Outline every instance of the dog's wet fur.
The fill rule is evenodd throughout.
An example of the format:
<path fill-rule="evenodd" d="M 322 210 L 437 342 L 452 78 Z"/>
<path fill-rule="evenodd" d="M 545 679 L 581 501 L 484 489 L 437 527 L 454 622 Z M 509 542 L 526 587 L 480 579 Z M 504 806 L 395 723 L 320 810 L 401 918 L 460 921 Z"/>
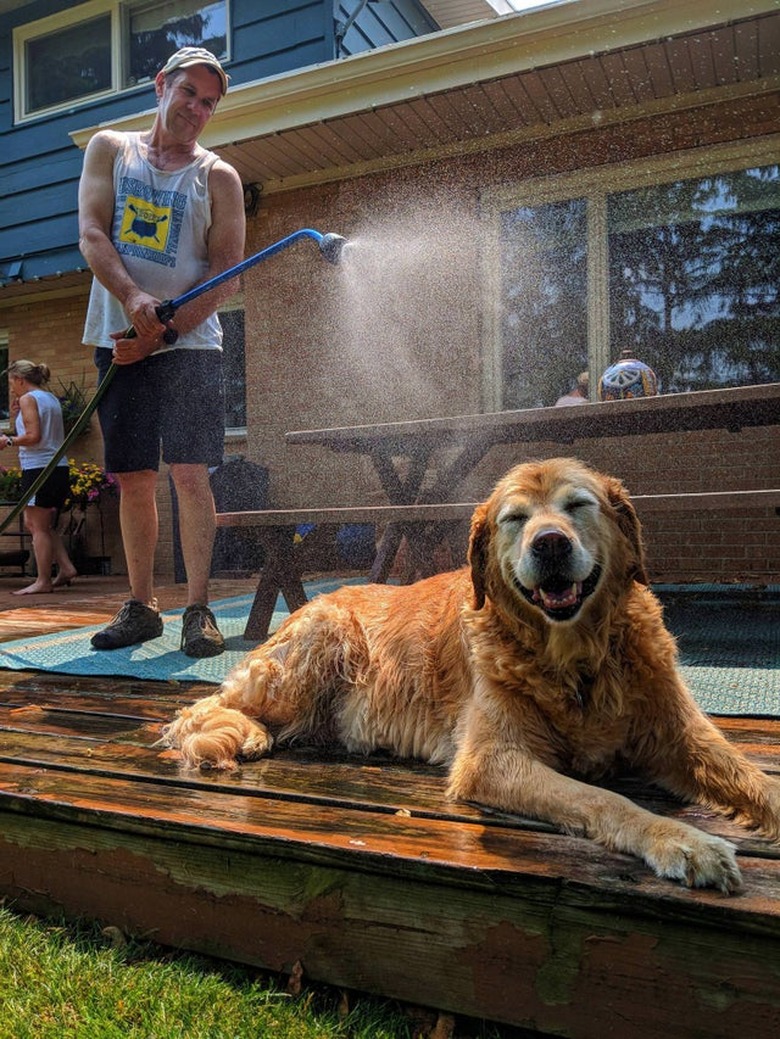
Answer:
<path fill-rule="evenodd" d="M 184 709 L 164 731 L 163 744 L 179 749 L 185 767 L 233 768 L 237 761 L 266 755 L 276 742 L 328 743 L 359 754 L 380 750 L 445 766 L 449 772 L 448 796 L 539 819 L 645 861 L 660 876 L 733 894 L 742 884 L 732 844 L 675 819 L 661 817 L 592 782 L 629 767 L 681 798 L 713 808 L 776 840 L 780 839 L 780 783 L 750 763 L 699 709 L 678 672 L 675 640 L 664 626 L 661 607 L 647 585 L 640 525 L 624 485 L 576 460 L 563 458 L 519 465 L 509 472 L 472 516 L 468 566 L 406 586 L 347 586 L 304 605 L 230 673 L 217 693 Z"/>

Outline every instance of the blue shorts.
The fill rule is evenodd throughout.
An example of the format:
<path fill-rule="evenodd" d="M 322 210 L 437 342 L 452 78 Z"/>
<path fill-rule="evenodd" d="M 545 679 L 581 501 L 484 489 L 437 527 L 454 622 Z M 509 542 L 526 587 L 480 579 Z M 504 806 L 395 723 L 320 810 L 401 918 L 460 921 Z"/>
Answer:
<path fill-rule="evenodd" d="M 33 500 L 28 500 L 28 490 L 43 471 L 45 467 L 37 468 L 27 468 L 22 471 L 20 500 L 25 500 L 28 505 L 32 504 L 39 507 L 61 510 L 70 494 L 69 465 L 57 465 L 36 493 Z"/>
<path fill-rule="evenodd" d="M 98 404 L 98 414 L 105 447 L 105 469 L 113 473 L 158 470 L 160 457 L 168 464 L 193 463 L 214 467 L 223 461 L 225 425 L 225 401 L 221 350 L 194 350 L 181 348 L 153 355 L 131 365 L 118 365 L 106 392 Z M 112 363 L 112 351 L 106 348 L 95 348 L 95 362 L 101 382 Z"/>

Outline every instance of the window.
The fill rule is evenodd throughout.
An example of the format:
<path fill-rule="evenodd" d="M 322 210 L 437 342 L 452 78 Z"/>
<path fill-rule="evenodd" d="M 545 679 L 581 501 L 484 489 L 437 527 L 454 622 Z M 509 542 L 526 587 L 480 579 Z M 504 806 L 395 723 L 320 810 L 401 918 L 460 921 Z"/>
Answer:
<path fill-rule="evenodd" d="M 223 369 L 226 405 L 226 429 L 246 429 L 246 385 L 244 313 L 243 309 L 225 309 L 219 311 L 219 317 L 223 330 Z"/>
<path fill-rule="evenodd" d="M 773 165 L 675 182 L 661 186 L 619 193 L 608 198 L 609 288 L 611 307 L 611 340 L 644 359 L 656 372 L 663 393 L 777 381 L 780 375 L 780 166 Z"/>
<path fill-rule="evenodd" d="M 626 349 L 655 369 L 663 393 L 780 381 L 780 167 L 759 153 L 752 164 L 740 164 L 724 150 L 711 152 L 709 170 L 701 160 L 687 171 L 677 156 L 658 161 L 655 169 L 622 167 L 606 175 L 602 172 L 529 185 L 524 198 L 517 189 L 486 199 L 495 231 L 493 289 L 499 303 L 488 319 L 488 402 L 499 408 L 547 406 L 570 387 L 580 371 L 591 370 L 593 387 L 604 368 Z"/>
<path fill-rule="evenodd" d="M 586 203 L 582 198 L 536 206 L 522 206 L 503 214 L 501 222 L 501 258 L 503 313 L 502 338 L 502 368 L 505 396 L 511 407 L 533 407 L 553 402 L 570 388 L 571 377 L 587 367 L 587 252 Z"/>
<path fill-rule="evenodd" d="M 196 0 L 151 0 L 122 3 L 117 0 L 92 0 L 14 30 L 15 110 L 17 120 L 49 112 L 150 82 L 172 52 L 185 45 L 195 44 L 205 46 L 222 59 L 227 58 L 227 0 L 200 2 Z"/>

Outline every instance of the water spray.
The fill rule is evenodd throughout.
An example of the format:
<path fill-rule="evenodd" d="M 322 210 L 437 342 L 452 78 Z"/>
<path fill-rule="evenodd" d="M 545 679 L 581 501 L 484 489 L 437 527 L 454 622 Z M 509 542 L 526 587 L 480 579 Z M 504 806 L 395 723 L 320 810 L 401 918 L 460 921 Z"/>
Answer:
<path fill-rule="evenodd" d="M 171 320 L 179 308 L 287 248 L 304 237 L 314 239 L 318 244 L 322 257 L 328 262 L 335 265 L 339 263 L 347 241 L 343 236 L 332 233 L 323 234 L 313 229 L 303 228 L 276 242 L 243 261 L 175 298 L 164 301 L 155 309 L 159 320 L 164 324 Z M 74 441 L 84 429 L 108 387 L 118 367 L 113 361 L 91 399 L 68 433 L 50 461 L 32 484 L 24 496 L 0 523 L 0 534 L 20 515 L 28 502 L 44 484 Z M 178 340 L 178 334 L 174 328 L 166 328 L 162 339 L 170 346 Z M 125 338 L 132 338 L 137 334 L 132 326 L 125 333 Z"/>

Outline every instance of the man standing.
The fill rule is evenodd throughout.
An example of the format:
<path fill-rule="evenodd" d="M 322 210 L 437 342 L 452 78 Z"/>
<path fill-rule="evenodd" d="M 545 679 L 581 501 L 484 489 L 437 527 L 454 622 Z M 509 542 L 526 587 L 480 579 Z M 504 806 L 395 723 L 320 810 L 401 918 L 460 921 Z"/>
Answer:
<path fill-rule="evenodd" d="M 95 361 L 101 381 L 113 362 L 118 366 L 99 407 L 107 470 L 117 475 L 121 489 L 120 523 L 132 595 L 108 625 L 91 639 L 95 649 L 114 649 L 158 637 L 164 629 L 154 594 L 154 556 L 159 533 L 156 488 L 160 454 L 169 466 L 179 501 L 180 537 L 188 584 L 188 604 L 184 614 L 181 649 L 191 657 L 221 654 L 225 645 L 208 604 L 208 584 L 216 520 L 208 470 L 222 461 L 224 434 L 221 328 L 215 310 L 237 288 L 236 278 L 182 306 L 165 326 L 155 312 L 162 300 L 176 297 L 242 261 L 245 233 L 243 189 L 237 172 L 197 141 L 227 90 L 227 76 L 217 58 L 204 48 L 185 47 L 175 53 L 155 78 L 158 111 L 150 131 L 138 133 L 99 131 L 87 146 L 79 192 L 80 248 L 94 275 L 83 342 L 95 347 Z"/>

